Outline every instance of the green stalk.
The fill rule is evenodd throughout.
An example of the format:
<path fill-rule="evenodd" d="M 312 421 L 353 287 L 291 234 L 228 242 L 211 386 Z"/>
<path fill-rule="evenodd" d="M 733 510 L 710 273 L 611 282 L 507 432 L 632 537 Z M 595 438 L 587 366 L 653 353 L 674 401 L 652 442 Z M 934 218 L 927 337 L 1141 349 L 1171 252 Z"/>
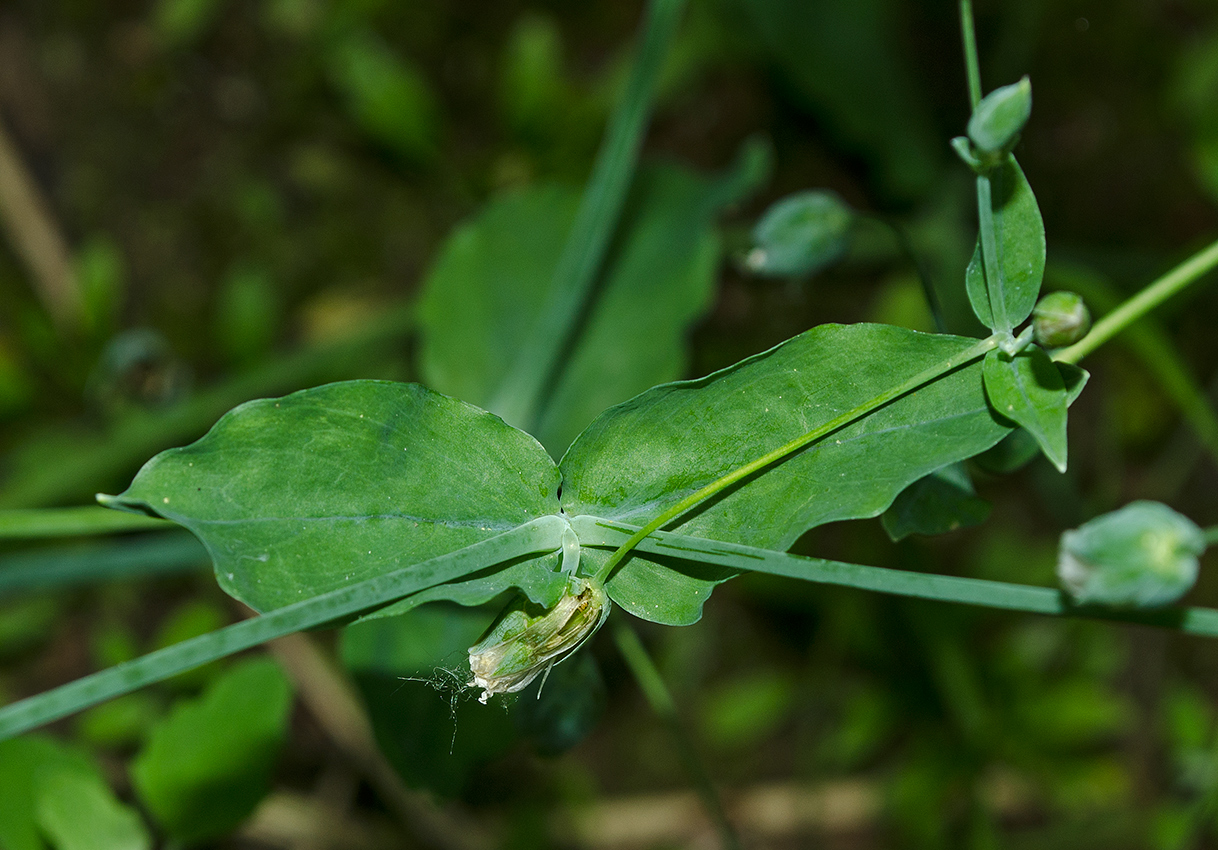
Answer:
<path fill-rule="evenodd" d="M 1076 363 L 1167 300 L 1218 266 L 1218 240 L 1171 270 L 1156 280 L 1097 322 L 1085 337 L 1073 345 L 1055 352 L 1052 357 L 1060 362 Z"/>
<path fill-rule="evenodd" d="M 576 323 L 587 304 L 621 214 L 636 167 L 662 67 L 682 13 L 685 0 L 650 0 L 646 11 L 641 42 L 622 101 L 614 112 L 563 251 L 555 268 L 547 301 L 523 347 L 518 351 L 489 409 L 511 424 L 533 433 L 543 405 L 547 383 L 551 381 L 576 329 Z"/>
<path fill-rule="evenodd" d="M 966 72 L 971 105 L 974 110 L 982 99 L 978 54 L 976 43 L 973 11 L 971 0 L 960 0 L 959 6 L 963 44 L 966 66 Z"/>
<path fill-rule="evenodd" d="M 726 850 L 740 850 L 741 844 L 728 818 L 708 773 L 682 723 L 672 696 L 655 665 L 635 631 L 617 616 L 615 620 L 614 637 L 618 649 L 652 709 L 669 728 L 685 767 L 708 814 L 719 832 L 722 845 Z"/>
<path fill-rule="evenodd" d="M 919 373 L 890 389 L 704 486 L 664 511 L 637 531 L 612 554 L 594 577 L 603 584 L 633 548 L 655 531 L 679 516 L 738 482 L 875 410 L 965 364 L 982 357 L 997 346 L 1004 335 L 994 334 L 946 360 Z"/>
<path fill-rule="evenodd" d="M 83 536 L 167 528 L 172 527 L 172 523 L 162 519 L 131 513 L 120 512 L 96 506 L 60 508 L 0 510 L 0 539 L 21 539 Z"/>
<path fill-rule="evenodd" d="M 0 708 L 0 740 L 10 738 L 98 703 L 284 635 L 346 620 L 355 614 L 373 610 L 411 594 L 490 566 L 534 553 L 554 551 L 561 548 L 563 531 L 569 526 L 561 517 L 551 515 L 534 520 L 513 530 L 441 556 L 295 603 L 89 675 L 54 689 Z"/>
<path fill-rule="evenodd" d="M 1156 609 L 1128 609 L 1075 606 L 1056 588 L 876 567 L 795 555 L 789 553 L 654 530 L 637 548 L 649 554 L 701 564 L 712 564 L 743 572 L 758 572 L 801 580 L 920 599 L 1044 615 L 1129 623 L 1173 629 L 1191 635 L 1218 638 L 1218 608 L 1174 606 Z M 570 522 L 585 547 L 610 548 L 635 527 L 591 516 L 576 517 Z"/>

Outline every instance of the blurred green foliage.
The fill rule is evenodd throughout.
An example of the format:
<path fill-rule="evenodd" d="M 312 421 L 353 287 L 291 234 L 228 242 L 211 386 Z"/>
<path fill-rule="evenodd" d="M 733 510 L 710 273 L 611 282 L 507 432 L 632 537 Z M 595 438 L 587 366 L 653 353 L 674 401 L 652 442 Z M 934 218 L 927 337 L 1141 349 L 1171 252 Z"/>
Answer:
<path fill-rule="evenodd" d="M 573 204 L 628 66 L 637 4 L 506 4 L 181 0 L 132 5 L 14 0 L 0 19 L 0 111 L 69 241 L 85 311 L 78 335 L 62 335 L 49 319 L 7 230 L 0 255 L 0 501 L 10 506 L 80 502 L 99 489 L 115 492 L 153 452 L 200 435 L 223 410 L 244 400 L 343 377 L 423 378 L 473 401 L 484 388 L 444 385 L 436 329 L 463 325 L 445 339 L 471 358 L 492 341 L 478 326 L 471 291 L 493 290 L 518 272 L 510 248 L 544 280 Z M 1218 842 L 1217 647 L 1136 628 L 1026 619 L 751 577 L 718 594 L 697 627 L 644 632 L 723 785 L 865 779 L 884 800 L 879 818 L 843 841 L 871 847 L 1201 848 Z M 629 225 L 648 230 L 647 247 L 621 275 L 643 292 L 651 274 L 686 275 L 696 308 L 655 332 L 656 310 L 614 325 L 667 348 L 638 364 L 596 348 L 588 356 L 608 395 L 553 421 L 545 442 L 559 452 L 592 413 L 660 379 L 707 373 L 818 323 L 872 319 L 932 329 L 911 261 L 889 237 L 859 233 L 838 262 L 804 284 L 749 279 L 723 262 L 772 201 L 812 187 L 831 187 L 853 208 L 899 221 L 932 279 L 952 331 L 973 331 L 962 276 L 974 241 L 972 186 L 946 146 L 969 118 L 953 4 L 779 0 L 694 1 L 667 66 L 645 159 L 666 158 L 639 179 Z M 977 3 L 983 79 L 989 87 L 1031 75 L 1037 104 L 1016 151 L 1042 204 L 1052 263 L 1069 260 L 1108 277 L 1114 295 L 1127 294 L 1218 227 L 1218 14 L 1207 4 Z M 385 752 L 411 784 L 515 812 L 519 846 L 543 846 L 531 813 L 606 794 L 666 790 L 684 781 L 608 646 L 571 661 L 507 713 L 481 711 L 408 677 L 437 678 L 420 660 L 439 647 L 459 664 L 492 615 L 479 609 L 437 619 L 425 643 L 405 644 L 398 629 L 434 616 L 428 608 L 346 629 L 340 654 L 357 681 Z M 1095 377 L 1071 414 L 1071 471 L 1058 476 L 1022 431 L 947 481 L 951 511 L 904 518 L 889 543 L 874 520 L 824 527 L 805 537 L 796 551 L 888 566 L 1051 585 L 1057 533 L 1135 498 L 1163 499 L 1204 525 L 1218 518 L 1218 485 L 1158 375 L 1118 342 L 1087 363 Z M 303 742 L 289 765 L 275 761 L 290 699 L 280 674 L 255 661 L 212 681 L 201 700 L 163 714 L 170 690 L 137 695 L 90 712 L 68 731 L 111 763 L 138 749 L 134 794 L 172 836 L 224 836 L 274 782 L 305 786 L 326 760 Z M 92 590 L 6 600 L 0 610 L 0 694 L 15 696 L 213 625 L 221 615 L 171 578 L 156 580 L 146 608 L 108 608 Z M 148 846 L 126 789 L 75 747 L 32 736 L 0 747 L 0 799 L 0 843 L 7 849 Z M 1186 372 L 1209 384 L 1218 362 L 1215 288 L 1200 288 L 1156 317 Z M 773 139 L 774 176 L 758 195 L 705 200 L 746 137 L 760 131 Z M 367 345 L 327 348 L 422 297 L 422 337 L 415 341 L 402 320 Z M 81 839 L 53 799 L 66 783 L 114 828 Z M 454 273 L 453 245 L 499 223 L 504 250 Z M 182 802 L 219 774 L 236 789 L 202 819 Z M 1191 600 L 1213 605 L 1218 591 L 1204 564 Z M 982 515 L 993 504 L 989 522 L 939 538 L 922 537 Z M 45 787 L 30 779 L 35 762 L 59 772 Z M 484 352 L 488 376 L 503 355 Z"/>

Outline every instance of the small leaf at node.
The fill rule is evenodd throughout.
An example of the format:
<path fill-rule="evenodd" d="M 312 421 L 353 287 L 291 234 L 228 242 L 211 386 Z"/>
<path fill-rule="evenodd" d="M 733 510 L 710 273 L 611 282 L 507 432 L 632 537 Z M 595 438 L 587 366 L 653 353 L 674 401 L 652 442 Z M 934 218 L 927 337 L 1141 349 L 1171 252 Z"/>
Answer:
<path fill-rule="evenodd" d="M 1060 471 L 1065 472 L 1067 459 L 1067 437 L 1066 432 L 1068 395 L 1061 373 L 1043 350 L 1031 346 L 1012 358 L 996 348 L 985 357 L 983 372 L 986 392 L 990 402 L 996 412 L 1026 429 L 1036 440 L 1043 452 Z"/>
<path fill-rule="evenodd" d="M 1198 570 L 1198 556 L 1207 548 L 1204 533 L 1192 521 L 1159 502 L 1136 501 L 1118 510 L 1101 516 L 1076 529 L 1064 532 L 1061 538 L 1057 571 L 1063 587 L 1075 603 L 1136 608 L 1162 606 L 1176 601 L 1194 585 Z"/>
<path fill-rule="evenodd" d="M 977 496 L 964 463 L 955 463 L 947 465 L 907 487 L 881 516 L 882 526 L 892 540 L 897 541 L 912 534 L 935 535 L 979 524 L 989 516 L 991 505 Z"/>

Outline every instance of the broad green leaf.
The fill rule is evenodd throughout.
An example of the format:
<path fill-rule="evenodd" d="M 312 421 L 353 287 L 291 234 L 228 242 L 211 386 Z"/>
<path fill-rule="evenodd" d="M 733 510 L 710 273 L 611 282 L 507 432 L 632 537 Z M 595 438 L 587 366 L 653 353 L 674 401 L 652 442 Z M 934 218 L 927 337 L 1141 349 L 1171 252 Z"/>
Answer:
<path fill-rule="evenodd" d="M 989 172 L 995 235 L 1007 317 L 1014 327 L 1030 315 L 1037 301 L 1044 271 L 1046 251 L 1043 221 L 1033 192 L 1015 158 L 1009 155 L 1003 164 Z M 993 330 L 996 326 L 989 299 L 981 254 L 981 244 L 979 238 L 966 271 L 966 288 L 974 311 L 980 321 Z"/>
<path fill-rule="evenodd" d="M 0 742 L 0 822 L 0 846 L 6 850 L 42 850 L 45 846 L 40 836 L 37 821 L 37 808 L 39 800 L 37 781 L 40 775 L 49 776 L 64 772 L 93 774 L 97 782 L 103 782 L 99 770 L 86 755 L 45 735 L 30 735 Z"/>
<path fill-rule="evenodd" d="M 538 442 L 484 411 L 413 384 L 353 380 L 244 404 L 224 416 L 209 433 L 192 445 L 164 452 L 147 463 L 124 494 L 105 500 L 112 506 L 154 513 L 186 526 L 204 542 L 213 558 L 218 581 L 227 592 L 262 612 L 398 569 L 500 534 L 535 518 L 557 512 L 558 472 Z"/>
<path fill-rule="evenodd" d="M 119 802 L 112 791 L 95 770 L 62 770 L 39 774 L 36 783 L 37 802 L 36 815 L 39 826 L 57 850 L 150 850 L 152 842 L 144 823 L 135 811 Z"/>
<path fill-rule="evenodd" d="M 594 301 L 577 332 L 577 342 L 554 379 L 538 417 L 537 437 L 557 455 L 603 409 L 655 384 L 678 377 L 686 367 L 685 339 L 689 324 L 708 307 L 721 248 L 712 226 L 718 209 L 739 195 L 737 174 L 713 181 L 673 165 L 642 168 L 632 187 L 614 246 L 610 249 Z M 447 242 L 426 281 L 419 312 L 423 329 L 421 369 L 428 386 L 480 405 L 489 405 L 504 379 L 511 361 L 545 305 L 555 269 L 580 198 L 574 189 L 546 185 L 492 201 L 477 218 L 458 229 Z"/>
<path fill-rule="evenodd" d="M 1159 502 L 1135 501 L 1121 509 L 1095 518 L 1077 529 L 1064 532 L 1061 538 L 1057 571 L 1063 586 L 1075 603 L 1122 607 L 1155 607 L 1175 602 L 1194 585 L 1199 569 L 1198 557 L 1206 548 L 1205 534 L 1191 520 Z"/>
<path fill-rule="evenodd" d="M 1019 82 L 991 91 L 974 109 L 968 125 L 968 136 L 981 151 L 992 154 L 1010 149 L 1030 116 L 1032 101 L 1030 80 L 1025 76 Z"/>
<path fill-rule="evenodd" d="M 850 232 L 855 220 L 854 211 L 834 192 L 827 190 L 810 190 L 795 193 L 777 201 L 766 211 L 753 229 L 753 247 L 745 257 L 745 265 L 752 273 L 770 276 L 805 277 L 836 261 L 847 250 Z"/>
<path fill-rule="evenodd" d="M 1030 346 L 1013 358 L 997 348 L 988 353 L 984 361 L 983 371 L 986 394 L 995 410 L 1001 415 L 1021 426 L 1033 436 L 1046 456 L 1061 472 L 1065 472 L 1067 461 L 1067 418 L 1068 394 L 1061 372 L 1043 350 L 1034 346 Z"/>
<path fill-rule="evenodd" d="M 131 767 L 132 780 L 142 802 L 173 839 L 184 842 L 202 841 L 225 834 L 246 817 L 267 791 L 276 756 L 285 737 L 292 696 L 289 683 L 275 662 L 264 657 L 241 661 L 213 682 L 200 698 L 180 701 L 153 729 Z"/>
<path fill-rule="evenodd" d="M 585 514 L 641 525 L 678 500 L 744 464 L 976 344 L 974 339 L 921 333 L 884 325 L 828 325 L 815 328 L 766 352 L 702 379 L 659 386 L 604 413 L 579 437 L 563 459 L 563 508 L 569 516 Z M 941 467 L 989 448 L 1010 430 L 992 414 L 983 392 L 980 362 L 973 362 L 883 407 L 736 486 L 670 526 L 684 534 L 779 549 L 788 549 L 805 530 L 827 522 L 878 515 L 910 483 Z M 696 621 L 713 585 L 733 574 L 718 567 L 674 570 L 651 558 L 634 555 L 609 582 L 610 597 L 634 614 L 659 622 L 681 625 Z"/>
<path fill-rule="evenodd" d="M 882 525 L 891 539 L 897 541 L 911 534 L 936 535 L 982 523 L 990 513 L 990 504 L 977 496 L 964 464 L 952 463 L 915 482 L 900 493 L 889 508 L 881 516 Z"/>

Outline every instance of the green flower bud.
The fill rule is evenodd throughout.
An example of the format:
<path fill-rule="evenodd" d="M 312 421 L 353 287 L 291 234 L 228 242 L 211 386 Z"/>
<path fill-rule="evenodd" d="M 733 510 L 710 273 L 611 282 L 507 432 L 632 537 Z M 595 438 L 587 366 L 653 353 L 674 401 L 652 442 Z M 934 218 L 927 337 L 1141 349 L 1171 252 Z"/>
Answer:
<path fill-rule="evenodd" d="M 754 228 L 752 235 L 754 246 L 744 258 L 746 271 L 759 275 L 781 277 L 807 277 L 838 260 L 847 249 L 857 214 L 835 193 L 828 190 L 808 190 L 795 193 L 777 201 L 765 212 Z"/>
<path fill-rule="evenodd" d="M 1172 603 L 1185 594 L 1195 582 L 1198 571 L 1198 557 L 1206 548 L 1205 535 L 1192 521 L 1162 504 L 1148 501 L 1136 501 L 1119 510 L 1099 517 L 1062 535 L 1057 570 L 1062 585 L 1075 603 L 1125 607 L 1154 607 Z"/>
<path fill-rule="evenodd" d="M 1031 81 L 1025 76 L 1017 83 L 999 88 L 989 93 L 975 108 L 968 124 L 968 136 L 982 154 L 1000 154 L 1008 152 L 1013 146 L 1030 115 L 1031 105 Z"/>
<path fill-rule="evenodd" d="M 1091 328 L 1091 316 L 1081 296 L 1076 293 L 1067 291 L 1058 291 L 1047 294 L 1039 300 L 1033 311 L 1033 325 L 1036 342 L 1045 348 L 1055 348 L 1070 345 L 1084 337 Z"/>
<path fill-rule="evenodd" d="M 521 597 L 504 611 L 480 642 L 468 650 L 472 679 L 468 686 L 484 689 L 479 699 L 484 705 L 493 694 L 520 692 L 535 678 L 569 656 L 603 624 L 611 609 L 608 597 L 600 585 L 573 575 L 565 592 L 553 608 L 545 610 Z"/>

